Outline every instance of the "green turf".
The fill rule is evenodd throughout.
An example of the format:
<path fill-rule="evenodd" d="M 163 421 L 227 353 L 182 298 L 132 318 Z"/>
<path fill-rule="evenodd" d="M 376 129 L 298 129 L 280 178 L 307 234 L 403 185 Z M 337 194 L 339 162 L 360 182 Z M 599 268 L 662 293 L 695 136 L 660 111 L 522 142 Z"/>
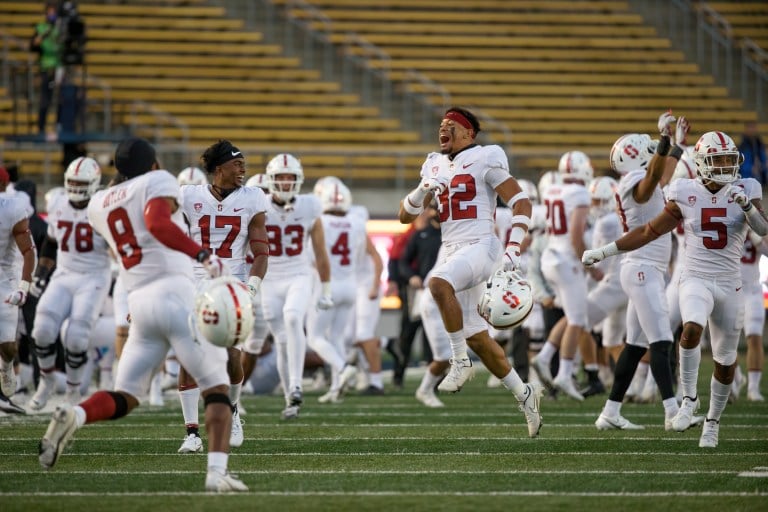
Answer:
<path fill-rule="evenodd" d="M 481 372 L 458 394 L 442 397 L 448 407 L 434 410 L 421 406 L 412 396 L 418 381 L 408 379 L 405 391 L 390 390 L 384 397 L 348 396 L 342 405 L 320 405 L 316 400 L 320 393 L 308 393 L 299 420 L 289 423 L 280 422 L 281 397 L 245 397 L 245 443 L 230 456 L 230 467 L 252 490 L 246 495 L 215 496 L 203 493 L 206 456 L 176 454 L 184 433 L 179 405 L 171 399 L 165 409 L 142 408 L 120 421 L 88 425 L 76 433 L 75 441 L 50 472 L 39 468 L 36 446 L 46 427 L 49 416 L 0 417 L 0 511 L 91 510 L 221 510 L 235 507 L 245 510 L 329 510 L 416 511 L 421 510 L 522 511 L 694 511 L 768 510 L 768 404 L 740 401 L 727 407 L 722 422 L 719 447 L 713 451 L 698 448 L 699 431 L 664 432 L 662 405 L 624 405 L 622 413 L 632 421 L 647 426 L 645 431 L 598 432 L 593 425 L 606 396 L 591 398 L 580 404 L 566 399 L 542 401 L 544 424 L 539 439 L 529 439 L 523 417 L 509 391 L 485 388 L 486 373 Z M 706 358 L 699 385 L 705 407 L 708 403 L 709 363 Z"/>

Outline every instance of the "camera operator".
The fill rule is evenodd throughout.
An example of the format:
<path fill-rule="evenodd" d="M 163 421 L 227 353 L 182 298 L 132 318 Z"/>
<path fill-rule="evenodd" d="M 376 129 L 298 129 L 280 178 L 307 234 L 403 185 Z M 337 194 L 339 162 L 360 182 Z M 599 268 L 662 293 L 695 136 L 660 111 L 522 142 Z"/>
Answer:
<path fill-rule="evenodd" d="M 45 20 L 37 24 L 30 42 L 30 50 L 38 53 L 40 89 L 40 96 L 38 116 L 38 132 L 44 135 L 48 111 L 53 99 L 54 93 L 60 83 L 63 76 L 60 30 L 57 21 L 59 9 L 56 2 L 47 2 L 45 6 Z"/>

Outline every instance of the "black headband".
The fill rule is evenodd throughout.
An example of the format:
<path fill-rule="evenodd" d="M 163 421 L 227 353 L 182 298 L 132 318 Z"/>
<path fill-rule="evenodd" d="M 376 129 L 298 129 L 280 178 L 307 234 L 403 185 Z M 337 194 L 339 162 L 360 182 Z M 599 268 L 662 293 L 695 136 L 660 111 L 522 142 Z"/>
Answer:
<path fill-rule="evenodd" d="M 210 160 L 206 164 L 206 171 L 211 174 L 217 167 L 237 158 L 244 158 L 244 156 L 240 150 L 230 143 L 226 144 L 221 144 L 216 154 L 212 156 Z"/>

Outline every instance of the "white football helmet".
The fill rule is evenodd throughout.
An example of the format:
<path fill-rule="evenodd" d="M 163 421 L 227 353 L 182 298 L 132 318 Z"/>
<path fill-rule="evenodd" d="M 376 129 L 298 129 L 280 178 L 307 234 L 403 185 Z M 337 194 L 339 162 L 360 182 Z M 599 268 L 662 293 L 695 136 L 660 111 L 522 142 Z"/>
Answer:
<path fill-rule="evenodd" d="M 531 286 L 519 272 L 506 270 L 499 268 L 486 283 L 486 289 L 478 306 L 478 312 L 491 326 L 497 329 L 508 329 L 520 325 L 529 315 L 533 306 L 533 298 Z"/>
<path fill-rule="evenodd" d="M 602 215 L 612 211 L 616 208 L 616 195 L 618 188 L 618 184 L 616 180 L 608 176 L 601 176 L 594 179 L 590 184 L 589 189 L 590 197 L 592 201 L 591 209 L 597 214 Z"/>
<path fill-rule="evenodd" d="M 670 178 L 670 182 L 683 178 L 690 179 L 695 179 L 697 176 L 697 167 L 694 158 L 694 146 L 688 146 L 684 151 L 674 170 L 672 177 Z"/>
<path fill-rule="evenodd" d="M 633 133 L 624 135 L 617 140 L 612 147 L 609 158 L 611 167 L 614 171 L 622 175 L 638 169 L 646 169 L 655 151 L 655 147 L 649 135 Z"/>
<path fill-rule="evenodd" d="M 352 197 L 349 188 L 338 178 L 330 176 L 319 179 L 314 188 L 314 193 L 321 201 L 323 212 L 348 212 L 352 204 Z"/>
<path fill-rule="evenodd" d="M 559 172 L 554 170 L 545 172 L 540 178 L 537 186 L 538 190 L 538 194 L 540 198 L 543 198 L 546 194 L 548 188 L 553 185 L 562 183 L 562 177 Z"/>
<path fill-rule="evenodd" d="M 701 136 L 694 148 L 694 158 L 699 176 L 703 182 L 709 181 L 723 185 L 731 183 L 740 178 L 739 170 L 743 157 L 732 139 L 725 132 L 715 131 L 710 131 Z"/>
<path fill-rule="evenodd" d="M 304 180 L 304 175 L 302 166 L 299 160 L 292 155 L 283 153 L 276 156 L 269 162 L 266 168 L 266 173 L 268 177 L 269 192 L 282 201 L 287 202 L 291 201 L 298 193 Z M 284 179 L 280 180 L 276 180 L 276 175 L 290 174 L 293 175 L 293 179 L 289 180 Z"/>
<path fill-rule="evenodd" d="M 580 151 L 570 151 L 562 155 L 558 165 L 558 170 L 563 180 L 568 179 L 581 181 L 586 186 L 592 180 L 594 171 L 589 157 L 584 153 Z"/>
<path fill-rule="evenodd" d="M 535 184 L 529 180 L 525 179 L 518 179 L 517 181 L 521 188 L 528 196 L 532 204 L 540 204 L 539 196 L 537 188 Z"/>
<path fill-rule="evenodd" d="M 268 184 L 268 178 L 266 174 L 256 174 L 248 179 L 245 184 L 246 187 L 254 188 L 258 188 L 268 192 L 269 187 Z"/>
<path fill-rule="evenodd" d="M 64 181 L 65 188 L 70 201 L 77 202 L 89 200 L 92 195 L 98 190 L 101 182 L 101 170 L 99 164 L 93 159 L 89 157 L 78 157 L 70 163 L 65 172 Z"/>
<path fill-rule="evenodd" d="M 208 281 L 204 281 L 201 289 L 197 292 L 195 300 L 195 319 L 198 332 L 208 341 L 215 345 L 223 347 L 230 347 L 247 339 L 252 330 L 254 319 L 254 311 L 252 301 L 247 286 L 234 276 L 224 276 Z"/>
<path fill-rule="evenodd" d="M 203 185 L 208 184 L 208 180 L 204 171 L 196 167 L 187 167 L 180 172 L 177 177 L 178 184 L 181 186 L 186 185 Z"/>

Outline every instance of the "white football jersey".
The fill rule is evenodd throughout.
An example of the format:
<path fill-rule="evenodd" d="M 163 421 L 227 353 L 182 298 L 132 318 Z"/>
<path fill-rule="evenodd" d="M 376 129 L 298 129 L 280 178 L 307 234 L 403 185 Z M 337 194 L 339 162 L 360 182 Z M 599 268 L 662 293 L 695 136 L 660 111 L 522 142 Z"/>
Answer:
<path fill-rule="evenodd" d="M 22 259 L 12 232 L 15 225 L 31 215 L 32 211 L 24 197 L 29 197 L 25 194 L 7 193 L 0 193 L 0 286 L 5 285 L 14 288 L 21 274 L 21 265 Z"/>
<path fill-rule="evenodd" d="M 617 205 L 624 232 L 646 224 L 662 212 L 665 202 L 661 188 L 657 186 L 649 200 L 645 203 L 638 203 L 633 197 L 633 189 L 646 175 L 646 169 L 639 169 L 623 175 L 619 182 L 617 197 Z M 635 261 L 646 264 L 650 264 L 662 271 L 666 271 L 670 262 L 672 243 L 670 235 L 664 235 L 640 248 L 626 253 L 625 260 L 630 261 Z"/>
<path fill-rule="evenodd" d="M 741 258 L 741 268 L 742 282 L 746 284 L 749 283 L 759 283 L 760 279 L 760 274 L 759 263 L 761 255 L 749 237 L 746 237 Z"/>
<path fill-rule="evenodd" d="M 181 188 L 181 208 L 189 222 L 190 236 L 204 247 L 226 262 L 233 276 L 245 281 L 249 273 L 250 264 L 246 260 L 249 247 L 248 227 L 253 217 L 267 210 L 267 196 L 258 188 L 240 187 L 220 202 L 211 194 L 209 185 L 186 185 Z M 203 266 L 195 262 L 194 266 L 196 276 L 201 278 L 207 275 Z"/>
<path fill-rule="evenodd" d="M 322 207 L 319 198 L 311 194 L 300 194 L 295 197 L 292 210 L 288 210 L 270 200 L 266 212 L 266 224 L 269 246 L 269 269 L 264 279 L 278 278 L 300 274 L 305 274 L 312 269 L 312 251 L 310 237 L 310 231 L 315 222 L 322 215 Z M 308 289 L 307 301 L 311 294 Z"/>
<path fill-rule="evenodd" d="M 745 214 L 739 205 L 730 200 L 727 186 L 714 193 L 708 190 L 700 180 L 681 179 L 673 182 L 669 187 L 668 199 L 675 202 L 682 213 L 685 232 L 685 268 L 688 273 L 709 276 L 740 276 L 741 259 L 748 227 Z M 763 197 L 759 182 L 752 178 L 736 180 L 731 187 L 742 187 L 750 200 Z"/>
<path fill-rule="evenodd" d="M 542 201 L 546 208 L 547 214 L 547 248 L 555 251 L 561 255 L 566 255 L 571 258 L 576 258 L 569 233 L 571 229 L 570 220 L 573 213 L 578 207 L 589 207 L 591 200 L 587 188 L 583 185 L 576 183 L 565 183 L 550 186 L 547 190 Z"/>
<path fill-rule="evenodd" d="M 438 153 L 430 153 L 423 164 L 420 172 L 421 178 L 443 177 L 450 185 L 438 198 L 442 236 L 443 243 L 467 242 L 494 236 L 494 215 L 497 194 L 494 189 L 509 176 L 509 169 L 506 155 L 500 147 L 495 145 L 485 146 L 476 145 L 459 152 L 452 161 L 445 155 Z M 492 169 L 501 170 L 503 174 L 497 173 L 489 174 Z M 499 181 L 500 176 L 504 177 Z"/>
<path fill-rule="evenodd" d="M 592 247 L 601 247 L 618 239 L 622 236 L 623 230 L 617 213 L 613 211 L 599 217 L 596 221 L 593 228 Z M 605 275 L 609 275 L 618 274 L 620 266 L 621 258 L 607 258 L 596 265 Z"/>
<path fill-rule="evenodd" d="M 355 266 L 356 277 L 358 281 L 358 286 L 368 289 L 375 270 L 373 260 L 367 253 L 367 241 L 366 241 L 361 253 L 356 255 L 358 261 Z M 352 205 L 347 215 L 358 217 L 360 221 L 366 228 L 366 237 L 367 235 L 367 223 L 370 217 L 369 213 L 366 207 L 361 205 Z"/>
<path fill-rule="evenodd" d="M 176 274 L 192 278 L 192 259 L 184 253 L 169 248 L 157 240 L 149 231 L 144 220 L 144 207 L 153 198 L 168 197 L 180 200 L 180 191 L 176 177 L 166 170 L 150 172 L 118 184 L 94 194 L 89 203 L 87 211 L 89 220 L 96 231 L 103 236 L 115 254 L 119 256 L 121 278 L 126 289 L 129 293 L 137 288 L 161 278 Z M 179 226 L 182 231 L 187 232 L 187 227 L 180 207 L 172 216 L 172 221 Z"/>
<path fill-rule="evenodd" d="M 56 195 L 52 199 L 48 212 L 48 226 L 47 235 L 51 238 L 55 239 L 58 245 L 56 261 L 57 269 L 84 273 L 95 272 L 100 273 L 111 266 L 107 243 L 102 236 L 95 232 L 89 222 L 86 208 L 78 209 L 71 204 L 67 195 Z"/>
<path fill-rule="evenodd" d="M 325 241 L 330 263 L 332 281 L 347 281 L 354 282 L 356 275 L 356 265 L 361 262 L 360 254 L 365 252 L 366 246 L 366 227 L 360 216 L 348 213 L 344 217 L 330 214 L 322 214 L 322 219 Z"/>

